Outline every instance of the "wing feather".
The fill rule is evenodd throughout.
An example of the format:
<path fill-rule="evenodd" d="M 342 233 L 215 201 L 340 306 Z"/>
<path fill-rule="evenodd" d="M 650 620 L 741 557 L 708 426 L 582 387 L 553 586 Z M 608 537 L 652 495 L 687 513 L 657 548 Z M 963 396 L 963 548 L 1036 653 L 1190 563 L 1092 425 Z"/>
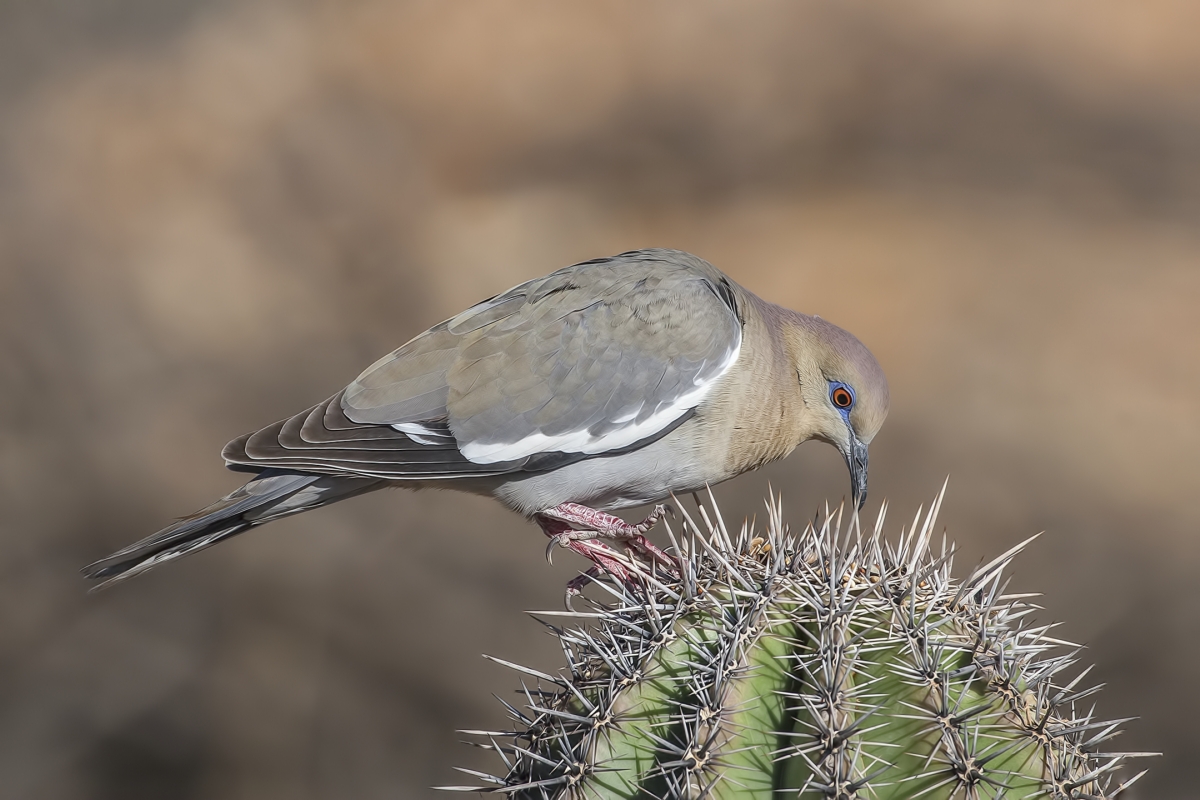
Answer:
<path fill-rule="evenodd" d="M 398 480 L 493 474 L 519 469 L 523 464 L 496 464 L 484 466 L 472 463 L 463 456 L 448 429 L 442 435 L 434 425 L 425 426 L 421 443 L 390 426 L 354 423 L 341 410 L 342 397 L 340 393 L 311 409 L 234 440 L 227 445 L 223 454 L 228 464 L 261 469 L 282 468 L 322 473 Z"/>
<path fill-rule="evenodd" d="M 572 266 L 493 297 L 426 331 L 369 367 L 340 394 L 302 413 L 230 442 L 224 454 L 231 466 L 272 467 L 400 480 L 488 475 L 547 468 L 590 456 L 619 452 L 667 433 L 687 418 L 739 356 L 742 326 L 729 280 L 705 261 L 676 251 L 639 251 Z"/>

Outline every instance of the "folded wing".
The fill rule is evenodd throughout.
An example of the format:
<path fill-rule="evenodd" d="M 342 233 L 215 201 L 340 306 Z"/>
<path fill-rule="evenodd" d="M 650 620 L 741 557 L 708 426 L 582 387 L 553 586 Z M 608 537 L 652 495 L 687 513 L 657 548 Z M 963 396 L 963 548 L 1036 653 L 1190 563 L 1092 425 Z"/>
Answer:
<path fill-rule="evenodd" d="M 481 476 L 550 468 L 566 462 L 623 451 L 664 435 L 686 419 L 738 357 L 742 329 L 730 286 L 722 274 L 702 260 L 673 251 L 640 251 L 569 267 L 496 296 L 430 329 L 371 366 L 342 392 L 310 410 L 229 443 L 224 456 L 232 464 L 404 480 Z"/>

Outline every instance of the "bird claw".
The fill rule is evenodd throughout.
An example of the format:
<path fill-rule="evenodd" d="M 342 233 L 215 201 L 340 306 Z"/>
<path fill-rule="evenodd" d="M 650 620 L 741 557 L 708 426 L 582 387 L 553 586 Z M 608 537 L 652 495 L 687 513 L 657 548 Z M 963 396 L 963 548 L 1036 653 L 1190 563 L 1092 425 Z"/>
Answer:
<path fill-rule="evenodd" d="M 568 582 L 565 589 L 565 596 L 564 600 L 566 608 L 571 611 L 574 611 L 572 602 L 574 598 L 582 593 L 583 588 L 592 582 L 598 580 L 602 572 L 600 566 L 593 566 Z"/>
<path fill-rule="evenodd" d="M 551 538 L 546 547 L 545 556 L 547 562 L 552 564 L 552 552 L 556 546 L 571 549 L 571 542 L 587 541 L 601 537 L 600 532 L 577 530 L 569 528 L 554 534 L 546 533 Z"/>
<path fill-rule="evenodd" d="M 594 540 L 605 539 L 623 544 L 631 556 L 649 565 L 659 565 L 678 575 L 678 561 L 654 545 L 644 536 L 667 512 L 667 506 L 660 504 L 642 521 L 632 524 L 612 515 L 577 504 L 565 503 L 535 515 L 535 519 L 549 538 L 545 557 L 550 561 L 555 546 L 565 547 L 593 561 L 596 566 L 567 585 L 568 597 L 576 596 L 584 586 L 603 571 L 629 588 L 638 583 L 634 572 L 620 562 L 622 556 L 605 543 Z"/>
<path fill-rule="evenodd" d="M 647 517 L 640 522 L 630 526 L 631 530 L 639 535 L 647 532 L 653 528 L 657 523 L 666 513 L 666 506 L 658 503 Z"/>

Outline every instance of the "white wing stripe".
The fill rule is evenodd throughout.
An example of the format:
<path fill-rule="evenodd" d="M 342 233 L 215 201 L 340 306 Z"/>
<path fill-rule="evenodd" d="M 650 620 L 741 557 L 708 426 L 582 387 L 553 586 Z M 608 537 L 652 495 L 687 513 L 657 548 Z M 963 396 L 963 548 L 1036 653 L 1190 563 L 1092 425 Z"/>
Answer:
<path fill-rule="evenodd" d="M 554 436 L 536 433 L 513 442 L 487 443 L 470 442 L 460 446 L 461 454 L 475 464 L 487 464 L 515 460 L 539 453 L 548 452 L 582 453 L 592 455 L 627 447 L 660 431 L 684 413 L 700 404 L 716 383 L 735 363 L 740 353 L 741 333 L 739 329 L 737 343 L 714 374 L 706 380 L 696 379 L 696 389 L 679 397 L 669 406 L 653 414 L 641 423 L 621 428 L 599 436 L 592 435 L 585 429 Z M 625 421 L 624 417 L 614 421 Z"/>
<path fill-rule="evenodd" d="M 407 436 L 416 443 L 424 445 L 443 445 L 453 441 L 453 437 L 448 433 L 431 429 L 420 423 L 395 423 L 391 427 Z"/>

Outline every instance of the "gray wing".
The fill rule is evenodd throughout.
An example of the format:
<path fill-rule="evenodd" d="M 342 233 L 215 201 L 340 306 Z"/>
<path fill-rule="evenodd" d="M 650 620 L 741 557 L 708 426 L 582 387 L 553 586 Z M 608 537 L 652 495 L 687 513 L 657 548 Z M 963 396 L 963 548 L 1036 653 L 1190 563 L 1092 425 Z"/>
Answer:
<path fill-rule="evenodd" d="M 739 355 L 742 330 L 732 289 L 724 275 L 700 259 L 675 251 L 640 251 L 569 267 L 496 296 L 425 332 L 367 369 L 341 394 L 302 414 L 231 443 L 224 455 L 232 463 L 393 478 L 429 478 L 495 474 L 546 467 L 581 458 L 623 450 L 661 436 L 687 418 Z"/>
<path fill-rule="evenodd" d="M 461 454 L 453 437 L 445 426 L 432 420 L 425 427 L 426 435 L 415 438 L 387 425 L 363 424 L 349 420 L 342 408 L 344 393 L 339 394 L 304 412 L 233 440 L 224 449 L 223 456 L 230 467 L 247 467 L 255 471 L 270 468 L 391 480 L 438 478 L 476 477 L 515 471 L 525 467 L 528 460 L 484 465 L 473 464 Z"/>

